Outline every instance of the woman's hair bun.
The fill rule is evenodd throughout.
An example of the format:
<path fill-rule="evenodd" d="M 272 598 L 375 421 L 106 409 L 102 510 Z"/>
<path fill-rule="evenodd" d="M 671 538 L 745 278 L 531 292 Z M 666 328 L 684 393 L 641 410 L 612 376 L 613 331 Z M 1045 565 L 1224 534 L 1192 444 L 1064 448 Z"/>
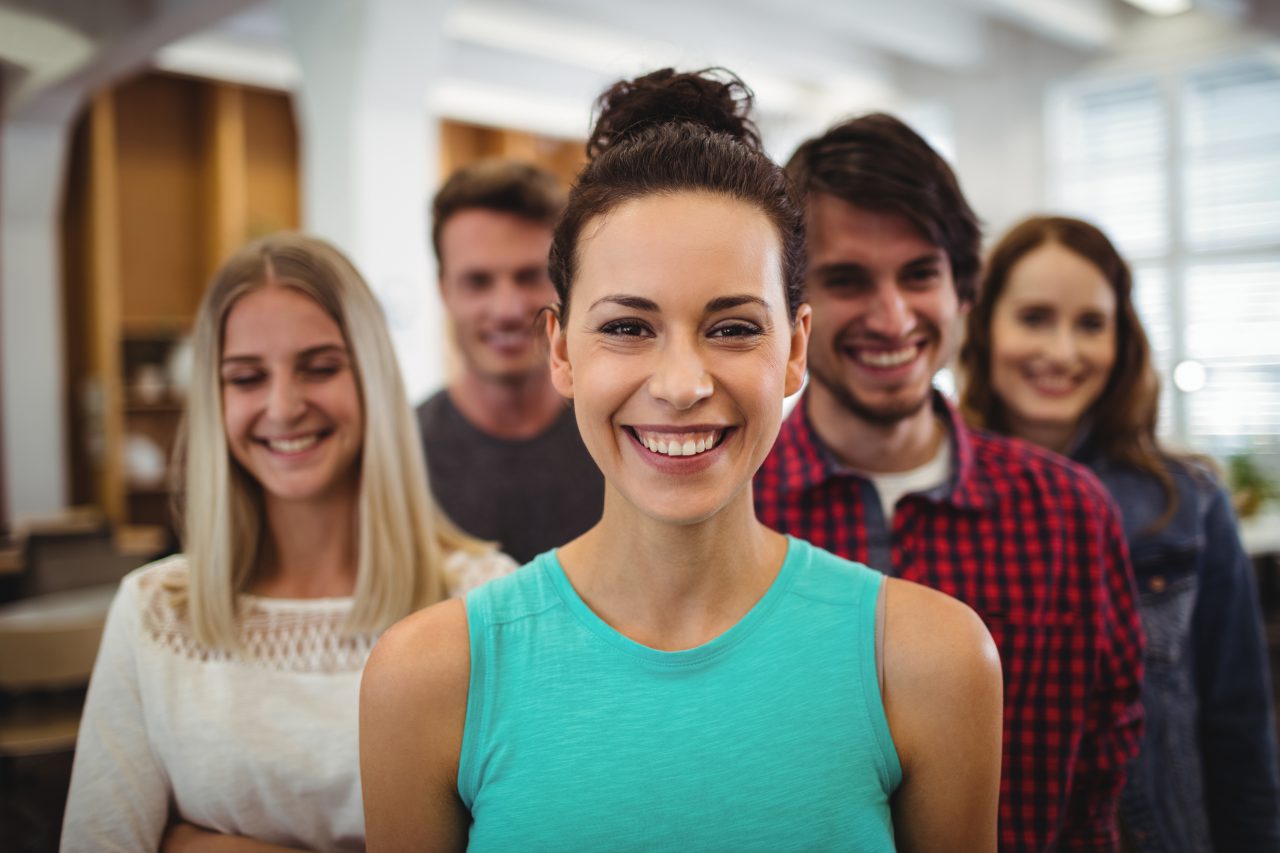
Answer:
<path fill-rule="evenodd" d="M 711 131 L 726 134 L 742 142 L 755 151 L 763 151 L 758 129 L 748 117 L 754 94 L 740 78 L 724 68 L 711 68 L 693 72 L 679 72 L 665 67 L 632 80 L 619 81 L 603 93 L 596 101 L 598 117 L 587 145 L 588 158 L 594 159 L 605 150 L 654 126 L 677 123 L 699 124 Z"/>

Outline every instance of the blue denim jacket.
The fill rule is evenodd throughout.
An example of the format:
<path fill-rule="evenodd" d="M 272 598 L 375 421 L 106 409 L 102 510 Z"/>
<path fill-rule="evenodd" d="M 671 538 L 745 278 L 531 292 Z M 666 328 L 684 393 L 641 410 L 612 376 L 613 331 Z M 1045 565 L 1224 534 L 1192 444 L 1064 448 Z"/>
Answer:
<path fill-rule="evenodd" d="M 1168 465 L 1178 493 L 1178 508 L 1169 523 L 1153 533 L 1149 528 L 1165 509 L 1165 497 L 1158 481 L 1149 474 L 1083 452 L 1077 459 L 1090 467 L 1111 492 L 1121 510 L 1140 596 L 1140 614 L 1146 637 L 1143 699 L 1147 722 L 1140 754 L 1129 773 L 1120 808 L 1130 841 L 1139 851 L 1280 851 L 1280 779 L 1267 652 L 1252 566 L 1240 543 L 1235 518 L 1225 491 L 1204 471 L 1174 463 Z"/>

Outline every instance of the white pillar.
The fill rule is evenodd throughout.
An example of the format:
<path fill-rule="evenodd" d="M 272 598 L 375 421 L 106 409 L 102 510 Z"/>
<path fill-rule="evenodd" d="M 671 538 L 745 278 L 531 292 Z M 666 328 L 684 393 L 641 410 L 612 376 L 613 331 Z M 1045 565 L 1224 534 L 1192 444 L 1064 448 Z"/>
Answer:
<path fill-rule="evenodd" d="M 438 120 L 428 113 L 427 94 L 445 47 L 442 21 L 453 0 L 281 0 L 302 75 L 296 97 L 300 129 L 303 228 L 335 243 L 349 254 L 383 304 L 411 400 L 417 401 L 444 382 L 443 310 L 438 298 L 429 246 L 429 201 L 438 181 L 439 145 Z"/>
<path fill-rule="evenodd" d="M 59 117 L 4 123 L 0 149 L 0 301 L 0 338 L 3 342 L 3 444 L 6 496 L 11 520 L 57 512 L 66 506 L 68 491 L 64 365 L 59 218 L 70 128 L 69 110 Z"/>
<path fill-rule="evenodd" d="M 63 330 L 60 255 L 60 215 L 71 126 L 86 94 L 142 67 L 160 47 L 260 2 L 256 0 L 202 0 L 159 4 L 155 16 L 98 46 L 88 62 L 59 79 L 44 81 L 36 91 L 20 90 L 12 103 L 5 105 L 0 152 L 0 332 L 3 341 L 2 368 L 4 473 L 10 521 L 64 510 L 68 496 Z"/>

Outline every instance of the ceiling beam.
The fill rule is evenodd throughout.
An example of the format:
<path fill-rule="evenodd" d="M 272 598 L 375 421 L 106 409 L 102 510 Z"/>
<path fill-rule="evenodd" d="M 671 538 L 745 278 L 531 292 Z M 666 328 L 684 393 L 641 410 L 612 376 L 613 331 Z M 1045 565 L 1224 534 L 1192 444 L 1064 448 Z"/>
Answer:
<path fill-rule="evenodd" d="M 1031 31 L 1049 40 L 1074 49 L 1092 52 L 1104 49 L 1112 43 L 1119 31 L 1113 0 L 960 0 L 963 4 Z"/>
<path fill-rule="evenodd" d="M 876 0 L 808 0 L 798 8 L 789 0 L 743 0 L 742 5 L 768 15 L 764 23 L 766 29 L 785 23 L 800 22 L 809 40 L 819 44 L 826 37 L 836 37 L 848 44 L 856 44 L 935 68 L 960 69 L 975 67 L 982 61 L 985 38 L 985 28 L 981 15 L 963 5 L 935 0 L 896 0 L 892 4 Z M 722 16 L 732 16 L 738 4 L 727 3 L 719 8 Z"/>
<path fill-rule="evenodd" d="M 105 39 L 82 61 L 73 67 L 63 67 L 56 76 L 48 76 L 36 86 L 23 84 L 5 106 L 7 117 L 28 120 L 60 120 L 82 104 L 86 93 L 146 66 L 158 50 L 176 40 L 214 25 L 228 16 L 257 4 L 261 0 L 170 0 L 159 6 L 152 17 L 121 35 Z"/>
<path fill-rule="evenodd" d="M 23 98 L 27 92 L 36 90 L 63 76 L 88 61 L 95 49 L 94 41 L 76 29 L 64 23 L 27 10 L 11 8 L 0 8 L 0 58 L 22 70 L 21 82 L 8 97 L 15 99 Z"/>

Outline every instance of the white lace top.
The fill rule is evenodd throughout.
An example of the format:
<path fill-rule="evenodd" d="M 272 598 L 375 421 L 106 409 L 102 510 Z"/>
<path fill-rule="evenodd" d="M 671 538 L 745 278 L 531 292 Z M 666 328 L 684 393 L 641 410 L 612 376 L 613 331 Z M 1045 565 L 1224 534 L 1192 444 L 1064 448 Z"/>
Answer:
<path fill-rule="evenodd" d="M 140 568 L 126 577 L 110 609 L 82 718 L 62 836 L 62 851 L 149 851 L 157 848 L 170 815 L 207 829 L 313 851 L 363 850 L 364 826 L 358 771 L 358 691 L 361 672 L 377 636 L 340 633 L 353 602 L 351 598 L 296 600 L 241 596 L 238 621 L 244 654 L 215 651 L 197 644 L 173 588 L 183 586 L 188 568 L 184 557 L 178 556 Z M 455 597 L 516 567 L 503 553 L 476 556 L 455 552 L 444 567 Z"/>

